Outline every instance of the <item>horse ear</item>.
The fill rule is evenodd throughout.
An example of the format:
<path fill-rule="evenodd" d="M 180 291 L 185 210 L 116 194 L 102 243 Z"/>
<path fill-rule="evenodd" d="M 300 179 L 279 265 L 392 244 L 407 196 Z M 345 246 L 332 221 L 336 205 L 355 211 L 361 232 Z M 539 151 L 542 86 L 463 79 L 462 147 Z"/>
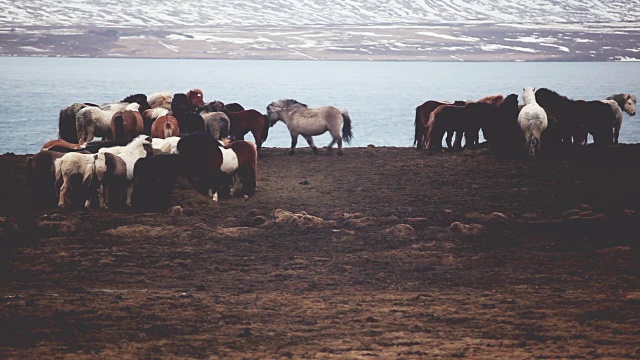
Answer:
<path fill-rule="evenodd" d="M 626 100 L 630 100 L 631 98 L 631 94 L 627 94 L 626 99 Z"/>

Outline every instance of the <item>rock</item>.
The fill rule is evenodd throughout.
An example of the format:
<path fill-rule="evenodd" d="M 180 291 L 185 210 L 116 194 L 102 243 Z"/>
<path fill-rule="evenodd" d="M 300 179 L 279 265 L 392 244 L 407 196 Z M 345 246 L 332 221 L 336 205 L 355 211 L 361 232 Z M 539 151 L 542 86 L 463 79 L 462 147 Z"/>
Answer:
<path fill-rule="evenodd" d="M 301 185 L 308 185 L 310 184 L 309 181 L 305 180 L 303 181 L 298 183 Z"/>
<path fill-rule="evenodd" d="M 570 217 L 579 215 L 582 211 L 577 209 L 573 209 L 568 211 L 567 211 L 562 214 L 562 216 L 568 218 Z"/>
<path fill-rule="evenodd" d="M 597 250 L 596 253 L 604 255 L 619 255 L 627 253 L 633 250 L 632 249 L 631 247 L 623 246 L 619 246 L 615 247 Z"/>
<path fill-rule="evenodd" d="M 204 285 L 204 283 L 200 283 L 196 288 L 196 291 L 205 291 L 206 289 Z"/>
<path fill-rule="evenodd" d="M 637 214 L 637 212 L 633 210 L 627 209 L 625 209 L 624 212 L 625 215 L 629 216 L 633 216 Z"/>
<path fill-rule="evenodd" d="M 260 216 L 264 216 L 265 214 L 264 212 L 257 209 L 252 209 L 248 212 L 248 216 L 251 217 Z"/>
<path fill-rule="evenodd" d="M 482 225 L 478 224 L 464 224 L 459 222 L 455 222 L 450 225 L 449 230 L 455 233 L 465 235 L 478 235 L 486 231 L 486 227 Z"/>
<path fill-rule="evenodd" d="M 404 219 L 404 222 L 412 226 L 426 226 L 430 224 L 430 219 L 426 218 L 408 218 Z"/>
<path fill-rule="evenodd" d="M 267 222 L 269 220 L 264 216 L 256 216 L 250 221 L 256 226 L 258 226 L 263 224 Z"/>
<path fill-rule="evenodd" d="M 183 210 L 181 206 L 172 206 L 168 211 L 168 212 L 170 216 L 175 217 L 183 216 Z"/>
<path fill-rule="evenodd" d="M 503 221 L 510 221 L 511 219 L 506 215 L 502 213 L 497 212 L 493 212 L 487 216 L 486 219 L 488 221 L 498 222 Z"/>
<path fill-rule="evenodd" d="M 577 207 L 583 211 L 588 211 L 593 210 L 592 207 L 586 204 L 581 204 Z"/>
<path fill-rule="evenodd" d="M 367 217 L 354 219 L 350 219 L 345 222 L 345 226 L 352 227 L 364 227 L 375 226 L 394 225 L 399 223 L 400 221 L 397 216 L 392 215 L 388 217 Z"/>
<path fill-rule="evenodd" d="M 242 227 L 244 224 L 244 220 L 243 220 L 239 218 L 228 218 L 223 220 L 222 225 L 226 227 Z"/>
<path fill-rule="evenodd" d="M 278 210 L 275 210 L 273 215 L 277 223 L 288 223 L 293 217 L 293 213 L 285 210 L 280 209 L 276 209 Z"/>
<path fill-rule="evenodd" d="M 529 220 L 533 220 L 538 218 L 538 214 L 534 213 L 526 213 L 521 216 L 522 219 Z"/>
<path fill-rule="evenodd" d="M 416 239 L 417 235 L 413 227 L 407 224 L 399 224 L 385 230 L 384 233 L 392 236 L 400 240 Z"/>
<path fill-rule="evenodd" d="M 309 228 L 318 228 L 331 227 L 336 225 L 336 221 L 325 221 L 324 219 L 314 216 L 310 215 L 303 211 L 295 214 L 291 212 L 279 209 L 274 212 L 275 222 L 279 224 L 284 224 L 298 228 L 302 229 Z"/>
<path fill-rule="evenodd" d="M 352 214 L 346 213 L 344 214 L 344 218 L 347 219 L 355 219 L 364 218 L 365 216 L 365 214 L 358 212 L 356 213 L 350 213 Z"/>
<path fill-rule="evenodd" d="M 277 226 L 279 224 L 275 221 L 273 220 L 269 220 L 259 226 L 259 228 L 266 229 L 271 229 Z"/>
<path fill-rule="evenodd" d="M 587 218 L 592 217 L 596 215 L 597 214 L 592 211 L 583 211 L 585 212 L 581 212 L 578 216 L 582 217 L 586 217 Z"/>
<path fill-rule="evenodd" d="M 486 221 L 486 216 L 477 212 L 474 212 L 472 213 L 465 214 L 465 218 L 472 220 Z"/>
<path fill-rule="evenodd" d="M 341 220 L 345 217 L 346 213 L 340 212 L 333 212 L 329 217 L 329 219 L 334 220 L 336 221 Z"/>

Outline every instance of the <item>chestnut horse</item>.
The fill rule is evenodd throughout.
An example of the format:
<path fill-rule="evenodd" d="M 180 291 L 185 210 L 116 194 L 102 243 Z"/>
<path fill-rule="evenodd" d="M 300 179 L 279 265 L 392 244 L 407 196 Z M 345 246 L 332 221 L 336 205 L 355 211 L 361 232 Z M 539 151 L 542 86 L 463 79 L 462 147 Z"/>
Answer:
<path fill-rule="evenodd" d="M 244 140 L 244 136 L 249 132 L 251 132 L 255 140 L 258 153 L 261 152 L 262 145 L 268 136 L 269 127 L 269 121 L 267 116 L 253 109 L 236 112 L 232 112 L 225 110 L 221 111 L 230 119 L 230 124 L 229 135 L 237 140 Z"/>
<path fill-rule="evenodd" d="M 144 122 L 142 116 L 138 110 L 139 105 L 135 103 L 127 106 L 126 110 L 117 112 L 112 116 L 111 125 L 112 136 L 114 140 L 123 139 L 132 139 L 144 132 Z"/>
<path fill-rule="evenodd" d="M 57 139 L 59 140 L 53 140 L 49 141 L 42 146 L 41 151 L 50 150 L 53 148 L 58 149 L 68 149 L 68 151 L 60 151 L 64 152 L 74 151 L 86 148 L 86 144 L 79 144 L 73 143 Z M 60 150 L 55 150 L 58 151 Z"/>
<path fill-rule="evenodd" d="M 180 130 L 177 119 L 174 116 L 165 115 L 157 118 L 153 123 L 151 129 L 151 136 L 154 138 L 159 138 L 164 139 L 169 137 L 176 136 L 180 134 Z"/>
<path fill-rule="evenodd" d="M 426 144 L 427 140 L 426 136 L 428 127 L 429 117 L 431 113 L 437 108 L 442 105 L 449 105 L 450 103 L 441 102 L 433 100 L 429 100 L 416 108 L 415 123 L 414 122 L 415 129 L 415 133 L 413 146 L 417 145 L 417 149 L 422 149 Z M 452 105 L 462 106 L 467 103 L 463 101 L 455 101 Z M 449 140 L 451 138 L 448 136 Z"/>

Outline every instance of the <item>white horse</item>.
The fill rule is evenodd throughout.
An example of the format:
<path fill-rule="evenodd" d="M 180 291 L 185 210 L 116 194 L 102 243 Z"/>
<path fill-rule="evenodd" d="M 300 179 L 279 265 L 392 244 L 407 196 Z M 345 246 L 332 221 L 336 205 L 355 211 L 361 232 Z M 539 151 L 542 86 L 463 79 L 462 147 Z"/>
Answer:
<path fill-rule="evenodd" d="M 630 115 L 630 116 L 634 116 L 636 112 L 636 96 L 631 94 L 615 94 L 608 97 L 602 102 L 608 103 L 611 107 L 615 115 L 613 139 L 613 143 L 618 144 L 619 135 L 623 119 L 623 111 Z"/>
<path fill-rule="evenodd" d="M 173 98 L 173 94 L 166 92 L 157 92 L 148 96 L 147 100 L 151 108 L 164 108 L 171 111 L 171 103 Z"/>
<path fill-rule="evenodd" d="M 535 96 L 535 89 L 529 86 L 523 88 L 523 97 L 525 106 L 520 111 L 518 117 L 518 123 L 522 131 L 525 138 L 529 156 L 534 158 L 541 154 L 540 140 L 542 132 L 547 128 L 548 124 L 547 115 L 544 109 L 537 104 Z"/>
<path fill-rule="evenodd" d="M 113 115 L 119 110 L 104 110 L 99 107 L 92 106 L 88 106 L 79 111 L 76 116 L 76 125 L 78 140 L 78 144 L 83 144 L 92 140 L 96 136 L 109 139 L 112 137 L 111 122 Z M 121 109 L 124 110 L 128 104 L 127 104 Z"/>
<path fill-rule="evenodd" d="M 267 113 L 271 127 L 279 120 L 284 122 L 287 126 L 290 132 L 291 138 L 291 149 L 289 153 L 291 155 L 295 154 L 295 148 L 297 143 L 298 135 L 302 135 L 307 141 L 316 156 L 318 151 L 313 141 L 312 136 L 320 135 L 329 131 L 333 139 L 329 145 L 329 153 L 331 153 L 333 144 L 337 143 L 339 156 L 343 156 L 342 143 L 343 140 L 349 143 L 353 136 L 351 128 L 351 120 L 348 114 L 347 110 L 341 110 L 332 106 L 326 106 L 318 108 L 308 108 L 307 105 L 291 99 L 285 99 L 272 102 L 267 107 Z M 342 138 L 340 131 L 341 124 L 342 126 Z"/>
<path fill-rule="evenodd" d="M 92 193 L 91 188 L 92 181 L 96 172 L 95 161 L 101 155 L 95 154 L 84 154 L 71 152 L 54 161 L 55 171 L 56 183 L 62 184 L 60 188 L 58 206 L 62 208 L 66 207 L 69 197 L 69 192 L 71 185 L 71 179 L 73 175 L 81 175 L 83 187 L 87 190 L 87 197 L 85 203 L 86 208 L 90 208 L 90 201 Z"/>
<path fill-rule="evenodd" d="M 101 150 L 99 151 L 111 153 L 118 156 L 123 159 L 126 164 L 127 175 L 126 175 L 129 185 L 127 190 L 126 205 L 131 207 L 131 195 L 133 191 L 134 184 L 133 181 L 134 169 L 135 163 L 138 159 L 153 155 L 153 151 L 151 145 L 151 138 L 146 135 L 139 135 L 127 145 L 123 147 L 116 147 L 99 149 Z"/>

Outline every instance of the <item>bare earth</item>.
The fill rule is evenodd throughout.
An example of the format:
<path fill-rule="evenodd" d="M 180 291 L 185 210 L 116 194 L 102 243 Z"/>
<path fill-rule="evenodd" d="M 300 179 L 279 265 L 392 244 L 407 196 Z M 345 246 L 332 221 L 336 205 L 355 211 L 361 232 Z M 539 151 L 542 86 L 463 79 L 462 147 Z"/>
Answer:
<path fill-rule="evenodd" d="M 285 149 L 268 148 L 259 161 L 259 190 L 253 199 L 232 198 L 215 205 L 182 182 L 174 193 L 173 204 L 183 206 L 183 215 L 140 213 L 133 210 L 50 210 L 35 208 L 23 179 L 26 156 L 0 155 L 0 357 L 21 359 L 64 358 L 456 358 L 640 358 L 640 270 L 638 238 L 640 223 L 640 145 L 617 145 L 602 155 L 589 151 L 562 159 L 524 160 L 495 159 L 484 150 L 432 154 L 408 148 L 347 148 L 344 157 L 311 154 L 307 147 L 291 158 Z"/>

